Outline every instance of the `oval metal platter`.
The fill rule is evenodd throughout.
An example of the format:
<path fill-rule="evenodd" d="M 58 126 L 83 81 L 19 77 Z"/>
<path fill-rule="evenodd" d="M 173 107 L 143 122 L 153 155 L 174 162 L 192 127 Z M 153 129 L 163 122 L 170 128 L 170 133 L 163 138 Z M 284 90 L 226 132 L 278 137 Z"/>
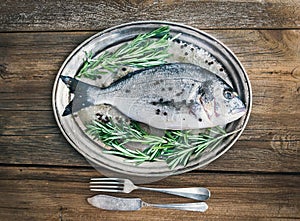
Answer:
<path fill-rule="evenodd" d="M 238 139 L 244 130 L 250 115 L 252 103 L 252 95 L 251 86 L 247 75 L 243 67 L 237 58 L 229 48 L 215 38 L 204 32 L 185 25 L 161 21 L 144 21 L 140 22 L 128 23 L 111 28 L 96 34 L 85 41 L 81 44 L 70 54 L 61 67 L 55 80 L 53 91 L 53 110 L 58 125 L 62 133 L 71 145 L 80 153 L 97 169 L 102 173 L 108 176 L 116 176 L 129 178 L 133 179 L 136 183 L 142 183 L 151 182 L 172 175 L 182 173 L 203 167 L 215 160 L 226 152 Z M 247 113 L 241 118 L 227 125 L 225 130 L 232 131 L 238 128 L 242 130 L 227 138 L 213 150 L 205 152 L 202 156 L 191 160 L 185 167 L 180 166 L 171 171 L 165 162 L 148 162 L 138 165 L 131 163 L 125 162 L 124 158 L 108 154 L 103 154 L 103 147 L 89 136 L 85 133 L 83 120 L 76 114 L 63 117 L 62 114 L 67 104 L 71 101 L 72 97 L 68 89 L 60 79 L 60 75 L 75 77 L 81 68 L 86 57 L 86 52 L 90 52 L 94 54 L 98 54 L 104 51 L 134 39 L 137 35 L 149 32 L 162 26 L 170 26 L 170 36 L 178 35 L 179 43 L 191 46 L 200 50 L 200 55 L 195 62 L 199 65 L 205 66 L 207 61 L 201 60 L 201 53 L 204 52 L 202 56 L 208 56 L 217 63 L 217 67 L 221 66 L 225 74 L 221 77 L 231 84 L 238 93 L 245 104 L 247 108 Z M 177 62 L 181 55 L 178 55 L 173 62 Z M 177 47 L 183 50 L 188 50 L 184 47 Z M 188 54 L 183 51 L 178 51 L 179 54 L 182 53 Z M 211 71 L 216 72 L 212 67 Z"/>

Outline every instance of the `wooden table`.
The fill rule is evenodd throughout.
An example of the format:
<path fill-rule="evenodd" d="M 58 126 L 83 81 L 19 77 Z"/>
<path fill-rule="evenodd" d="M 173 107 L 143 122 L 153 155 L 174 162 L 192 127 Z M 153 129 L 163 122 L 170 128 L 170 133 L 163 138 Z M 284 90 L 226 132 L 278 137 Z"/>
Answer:
<path fill-rule="evenodd" d="M 216 0 L 212 1 L 139 1 L 135 0 L 65 1 L 24 1 L 2 0 L 0 4 L 0 177 L 0 220 L 148 220 L 287 220 L 300 219 L 300 38 L 300 4 L 299 0 L 229 1 Z M 245 131 L 236 144 L 223 156 L 205 168 L 168 178 L 146 186 L 155 187 L 205 186 L 211 190 L 212 196 L 208 202 L 209 210 L 203 214 L 170 210 L 146 208 L 136 212 L 111 212 L 93 208 L 87 204 L 86 198 L 92 195 L 88 188 L 89 177 L 102 176 L 85 161 L 83 157 L 70 146 L 61 133 L 54 119 L 51 103 L 51 96 L 54 79 L 62 63 L 73 49 L 84 40 L 101 30 L 126 22 L 155 19 L 184 23 L 205 31 L 222 41 L 235 53 L 245 67 L 251 81 L 253 90 L 253 108 L 250 120 Z M 156 203 L 191 202 L 191 200 L 155 193 L 136 191 L 126 196 L 139 197 L 148 202 Z"/>

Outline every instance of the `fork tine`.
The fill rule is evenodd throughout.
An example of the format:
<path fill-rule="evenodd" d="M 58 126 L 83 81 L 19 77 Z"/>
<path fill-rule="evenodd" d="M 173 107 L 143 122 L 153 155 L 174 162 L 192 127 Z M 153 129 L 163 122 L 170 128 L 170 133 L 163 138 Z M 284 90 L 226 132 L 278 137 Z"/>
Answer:
<path fill-rule="evenodd" d="M 90 185 L 90 188 L 94 188 L 105 189 L 123 189 L 123 186 L 113 186 L 99 185 Z"/>
<path fill-rule="evenodd" d="M 91 178 L 90 181 L 90 189 L 91 191 L 108 192 L 124 192 L 124 179 L 118 178 Z"/>
<path fill-rule="evenodd" d="M 113 182 L 99 181 L 91 181 L 90 184 L 97 184 L 112 185 L 124 185 L 124 183 L 117 182 Z"/>
<path fill-rule="evenodd" d="M 96 191 L 111 192 L 122 192 L 124 188 L 124 186 L 122 185 L 91 185 L 89 186 L 91 191 Z"/>
<path fill-rule="evenodd" d="M 91 190 L 90 188 L 90 191 L 99 192 L 123 192 L 123 190 L 115 189 L 96 189 L 92 188 Z"/>

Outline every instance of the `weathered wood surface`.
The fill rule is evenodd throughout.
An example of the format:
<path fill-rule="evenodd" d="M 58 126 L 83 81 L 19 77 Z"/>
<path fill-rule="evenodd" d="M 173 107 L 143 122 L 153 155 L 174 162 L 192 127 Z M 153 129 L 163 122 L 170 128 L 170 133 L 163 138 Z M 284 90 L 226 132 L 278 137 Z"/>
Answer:
<path fill-rule="evenodd" d="M 60 67 L 64 60 L 73 49 L 84 40 L 96 32 L 51 32 L 47 33 L 0 33 L 0 74 L 1 78 L 0 85 L 0 92 L 7 94 L 1 98 L 1 109 L 24 110 L 51 110 L 50 104 L 47 100 L 51 92 L 54 79 Z M 273 113 L 294 113 L 300 110 L 293 105 L 299 101 L 300 57 L 299 59 L 300 47 L 300 30 L 215 30 L 208 32 L 226 44 L 238 57 L 241 61 L 249 75 L 254 92 L 254 111 L 270 111 Z M 39 105 L 29 105 L 31 100 L 39 100 Z"/>
<path fill-rule="evenodd" d="M 272 31 L 266 30 L 223 30 L 209 32 L 220 39 L 234 51 L 245 66 L 251 80 L 253 89 L 253 108 L 250 122 L 240 140 L 228 153 L 215 163 L 204 169 L 210 170 L 251 171 L 297 172 L 299 167 L 299 153 L 297 149 L 300 145 L 300 131 L 299 127 L 300 115 L 299 103 L 300 83 L 300 30 L 280 30 Z M 53 32 L 49 33 L 0 33 L 0 45 L 5 53 L 0 53 L 1 74 L 0 91 L 3 95 L 0 99 L 0 135 L 2 136 L 0 144 L 6 150 L 6 154 L 0 156 L 1 163 L 46 164 L 62 165 L 66 166 L 87 165 L 85 161 L 80 158 L 74 157 L 77 153 L 65 141 L 58 129 L 52 113 L 51 100 L 51 95 L 54 79 L 60 66 L 67 55 L 81 42 L 95 32 Z M 241 168 L 240 166 L 244 161 L 249 162 Z M 267 153 L 271 162 L 264 158 Z M 286 161 L 290 162 L 282 167 Z M 53 159 L 49 162 L 49 157 Z"/>
<path fill-rule="evenodd" d="M 19 1 L 5 0 L 0 2 L 0 190 L 0 220 L 245 220 L 289 220 L 300 219 L 300 162 L 299 158 L 300 136 L 300 2 L 295 0 L 235 1 L 137 1 L 133 0 L 97 1 Z M 109 27 L 126 22 L 150 19 L 165 20 L 187 24 L 206 31 L 226 44 L 237 56 L 244 66 L 252 83 L 253 95 L 253 107 L 251 117 L 246 129 L 236 144 L 223 156 L 205 168 L 159 181 L 148 186 L 174 187 L 187 186 L 206 186 L 212 191 L 212 197 L 208 202 L 210 209 L 203 214 L 170 210 L 160 210 L 149 208 L 144 208 L 136 213 L 112 212 L 94 209 L 86 203 L 86 198 L 92 195 L 88 189 L 88 181 L 91 176 L 100 176 L 66 141 L 57 127 L 52 111 L 51 96 L 54 79 L 62 63 L 72 50 L 83 41 L 97 32 Z M 188 200 L 161 194 L 137 191 L 125 197 L 140 197 L 144 200 L 155 203 L 191 202 Z"/>
<path fill-rule="evenodd" d="M 108 1 L 104 0 L 96 1 L 87 1 L 71 0 L 61 1 L 57 0 L 49 2 L 47 1 L 21 1 L 16 4 L 14 0 L 1 0 L 0 31 L 21 31 L 78 30 L 99 30 L 126 22 L 145 20 L 164 20 L 188 24 L 201 29 L 224 29 L 275 28 L 300 28 L 300 6 L 298 0 L 285 0 L 287 1 L 276 0 L 254 1 L 255 0 L 244 1 L 240 0 L 236 1 L 218 1 L 220 0 L 208 1 L 202 0 L 198 1 L 190 0 L 182 1 L 178 0 L 166 1 L 116 0 Z"/>
<path fill-rule="evenodd" d="M 298 122 L 296 120 L 282 121 L 275 123 L 271 123 L 273 119 L 268 117 L 258 119 L 259 124 L 253 124 L 256 120 L 252 117 L 247 129 L 240 139 L 228 152 L 215 162 L 204 168 L 206 170 L 231 171 L 289 172 L 299 172 L 299 135 Z M 6 128 L 2 129 L 4 134 L 8 131 L 12 131 L 12 135 L 7 135 L 1 136 L 0 147 L 6 153 L 0 155 L 1 162 L 7 164 L 32 164 L 72 166 L 89 166 L 80 155 L 68 144 L 60 133 L 54 121 L 51 111 L 36 112 L 34 111 L 16 113 L 21 117 L 12 115 L 14 113 L 0 111 L 5 116 L 0 120 Z M 8 125 L 9 122 L 20 122 L 22 126 L 17 128 L 13 125 Z M 288 125 L 293 123 L 293 128 L 285 129 Z M 272 129 L 267 129 L 270 127 L 276 127 Z"/>
<path fill-rule="evenodd" d="M 150 187 L 168 187 L 197 186 L 205 185 L 212 191 L 212 197 L 207 201 L 209 208 L 206 213 L 189 212 L 161 209 L 143 208 L 135 213 L 125 212 L 113 212 L 96 209 L 88 205 L 86 198 L 93 195 L 88 189 L 88 182 L 90 177 L 97 176 L 96 172 L 90 169 L 31 167 L 14 166 L 3 168 L 0 172 L 0 192 L 1 196 L 0 200 L 1 220 L 5 221 L 14 220 L 124 220 L 228 220 L 268 220 L 273 219 L 284 220 L 288 218 L 294 219 L 299 218 L 300 194 L 299 184 L 300 177 L 296 175 L 263 174 L 207 173 L 188 173 L 183 175 L 170 177 L 158 182 L 146 185 Z M 134 191 L 130 195 L 116 194 L 111 195 L 125 197 L 140 197 L 145 201 L 151 203 L 172 203 L 195 202 L 191 200 L 154 192 Z"/>

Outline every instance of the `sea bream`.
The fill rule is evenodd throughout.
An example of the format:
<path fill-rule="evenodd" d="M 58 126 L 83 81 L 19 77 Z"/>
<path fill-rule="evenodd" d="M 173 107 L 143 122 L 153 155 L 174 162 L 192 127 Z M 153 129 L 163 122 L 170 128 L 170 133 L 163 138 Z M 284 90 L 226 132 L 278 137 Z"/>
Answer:
<path fill-rule="evenodd" d="M 71 93 L 74 93 L 74 98 L 66 108 L 63 114 L 65 116 L 92 105 L 107 104 L 111 105 L 131 119 L 159 129 L 179 130 L 205 128 L 213 127 L 219 125 L 223 125 L 236 120 L 243 116 L 246 112 L 246 108 L 244 104 L 232 87 L 214 73 L 193 64 L 181 63 L 172 63 L 145 69 L 137 70 L 114 82 L 108 87 L 102 88 L 88 84 L 71 77 L 61 76 L 62 81 L 69 87 Z"/>

